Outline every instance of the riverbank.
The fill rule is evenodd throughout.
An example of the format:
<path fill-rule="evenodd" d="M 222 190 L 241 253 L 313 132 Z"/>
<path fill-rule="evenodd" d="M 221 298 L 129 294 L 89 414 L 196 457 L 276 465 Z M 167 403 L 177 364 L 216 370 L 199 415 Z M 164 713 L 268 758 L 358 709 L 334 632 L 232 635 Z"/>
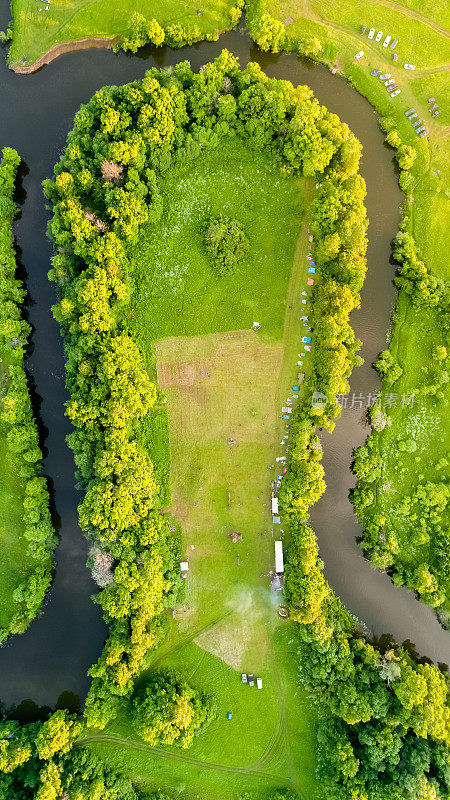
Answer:
<path fill-rule="evenodd" d="M 172 28 L 175 36 L 180 35 L 180 44 L 184 41 L 195 41 L 216 37 L 218 32 L 233 28 L 241 13 L 234 8 L 239 6 L 238 0 L 198 0 L 185 3 L 177 0 L 117 0 L 113 3 L 108 0 L 74 0 L 70 4 L 38 3 L 33 0 L 12 0 L 11 6 L 12 22 L 12 39 L 8 55 L 8 62 L 11 69 L 21 74 L 31 74 L 63 53 L 93 47 L 113 47 L 129 32 L 133 13 L 137 12 L 148 20 L 155 19 L 164 28 Z"/>
<path fill-rule="evenodd" d="M 74 40 L 55 45 L 36 61 L 32 64 L 24 66 L 10 64 L 10 69 L 17 74 L 33 74 L 63 54 L 66 53 L 94 48 L 111 49 L 119 42 L 121 37 L 104 38 L 102 37 L 87 37 L 80 40 Z"/>

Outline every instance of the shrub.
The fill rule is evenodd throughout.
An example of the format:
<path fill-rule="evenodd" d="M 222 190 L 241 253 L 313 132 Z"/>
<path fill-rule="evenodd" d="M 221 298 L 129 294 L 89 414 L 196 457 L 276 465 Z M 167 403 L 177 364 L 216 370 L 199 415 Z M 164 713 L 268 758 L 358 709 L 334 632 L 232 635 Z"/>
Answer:
<path fill-rule="evenodd" d="M 207 249 L 213 259 L 213 263 L 220 275 L 225 275 L 232 274 L 235 270 L 239 262 L 246 254 L 249 250 L 250 246 L 242 225 L 237 219 L 231 219 L 224 216 L 220 216 L 210 220 L 205 231 L 204 242 Z"/>
<path fill-rule="evenodd" d="M 195 735 L 205 724 L 211 720 L 212 710 L 205 696 L 191 687 L 187 683 L 177 681 L 174 675 L 168 671 L 151 673 L 144 688 L 140 689 L 134 700 L 134 710 L 133 723 L 137 731 L 145 741 L 154 746 L 159 745 L 178 744 L 184 748 L 189 747 Z"/>

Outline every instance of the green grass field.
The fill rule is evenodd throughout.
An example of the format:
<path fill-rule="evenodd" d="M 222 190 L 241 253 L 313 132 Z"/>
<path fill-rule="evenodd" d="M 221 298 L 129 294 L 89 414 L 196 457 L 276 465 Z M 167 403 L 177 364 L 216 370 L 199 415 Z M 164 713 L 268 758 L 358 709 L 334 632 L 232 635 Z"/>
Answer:
<path fill-rule="evenodd" d="M 131 775 L 143 790 L 164 788 L 173 795 L 180 793 L 189 798 L 235 798 L 239 796 L 266 797 L 272 788 L 287 787 L 297 790 L 302 798 L 312 798 L 317 787 L 313 775 L 315 763 L 315 733 L 313 712 L 298 687 L 296 677 L 295 626 L 287 622 L 272 638 L 272 649 L 265 657 L 262 669 L 263 687 L 261 691 L 242 684 L 236 671 L 219 659 L 192 642 L 187 643 L 165 658 L 164 662 L 194 685 L 213 692 L 217 705 L 217 717 L 186 752 L 175 748 L 152 748 L 137 740 L 129 721 L 127 710 L 99 737 L 90 737 L 90 748 L 121 772 Z M 229 710 L 234 715 L 229 722 L 225 717 Z"/>
<path fill-rule="evenodd" d="M 408 399 L 415 389 L 424 383 L 424 365 L 432 365 L 432 352 L 437 345 L 443 345 L 445 340 L 438 314 L 432 310 L 416 310 L 405 294 L 401 292 L 397 306 L 398 323 L 394 327 L 390 350 L 405 372 L 389 389 L 384 401 L 394 405 L 386 408 L 386 412 L 392 419 L 392 424 L 376 435 L 377 449 L 383 460 L 383 472 L 377 486 L 376 510 L 385 520 L 384 529 L 387 534 L 393 534 L 398 543 L 398 552 L 395 558 L 395 568 L 402 576 L 410 574 L 422 565 L 429 565 L 434 574 L 441 575 L 441 559 L 436 551 L 433 539 L 427 542 L 421 540 L 415 515 L 402 509 L 403 499 L 412 495 L 418 483 L 438 484 L 447 477 L 448 469 L 438 462 L 447 457 L 450 450 L 449 415 L 449 402 L 448 395 L 441 400 L 420 394 L 413 399 L 411 408 Z M 448 599 L 444 607 L 450 612 L 450 581 L 440 578 L 438 583 Z M 413 453 L 402 450 L 405 443 L 415 445 L 417 449 Z M 407 398 L 403 409 L 401 399 L 404 394 Z"/>
<path fill-rule="evenodd" d="M 176 22 L 187 30 L 198 27 L 203 35 L 229 29 L 232 25 L 230 12 L 234 5 L 232 0 L 151 0 L 72 0 L 52 0 L 47 4 L 39 0 L 11 0 L 14 34 L 8 57 L 10 65 L 32 64 L 55 45 L 88 37 L 110 38 L 126 34 L 133 11 L 138 11 L 149 19 L 156 18 L 163 27 Z"/>
<path fill-rule="evenodd" d="M 297 361 L 304 332 L 298 318 L 307 277 L 307 207 L 312 189 L 305 180 L 282 177 L 268 157 L 236 140 L 226 143 L 187 166 L 172 168 L 164 182 L 164 208 L 160 224 L 144 229 L 132 255 L 130 289 L 132 297 L 130 327 L 167 397 L 168 439 L 160 413 L 159 432 L 150 443 L 150 451 L 167 470 L 169 445 L 172 499 L 170 511 L 182 530 L 182 555 L 190 561 L 184 593 L 163 646 L 149 656 L 148 669 L 167 665 L 215 698 L 218 717 L 186 753 L 175 748 L 150 749 L 132 732 L 127 711 L 90 744 L 110 762 L 148 787 L 186 792 L 189 797 L 229 798 L 248 793 L 264 796 L 269 788 L 291 786 L 304 798 L 312 798 L 315 790 L 315 713 L 297 682 L 295 648 L 296 626 L 278 617 L 281 595 L 270 591 L 269 571 L 274 568 L 274 540 L 282 534 L 272 523 L 270 504 L 272 480 L 281 469 L 274 458 L 285 451 L 280 442 L 285 430 L 280 408 L 297 380 Z M 239 219 L 250 242 L 250 251 L 231 277 L 218 277 L 203 246 L 204 221 L 218 213 Z M 241 684 L 241 671 L 263 677 L 263 690 Z M 228 534 L 238 531 L 242 538 L 234 543 Z M 251 329 L 255 320 L 262 326 L 258 333 Z"/>
<path fill-rule="evenodd" d="M 0 562 L 0 628 L 8 628 L 11 618 L 17 610 L 17 605 L 13 599 L 13 593 L 17 586 L 25 580 L 29 573 L 30 560 L 26 553 L 27 543 L 23 536 L 24 527 L 22 510 L 23 504 L 24 481 L 17 474 L 17 464 L 13 463 L 7 448 L 3 432 L 0 427 L 0 545 L 2 553 L 2 558 Z"/>

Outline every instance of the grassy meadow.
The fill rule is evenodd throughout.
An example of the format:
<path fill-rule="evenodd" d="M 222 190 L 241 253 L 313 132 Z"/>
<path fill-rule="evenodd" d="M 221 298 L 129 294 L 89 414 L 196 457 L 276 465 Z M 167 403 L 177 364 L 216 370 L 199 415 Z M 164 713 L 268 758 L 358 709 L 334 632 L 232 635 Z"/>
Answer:
<path fill-rule="evenodd" d="M 232 798 L 239 794 L 265 795 L 270 788 L 291 786 L 304 799 L 315 796 L 315 713 L 297 682 L 294 650 L 296 626 L 277 615 L 282 596 L 270 590 L 269 572 L 274 566 L 274 540 L 283 534 L 272 522 L 270 503 L 272 480 L 282 469 L 274 459 L 285 451 L 281 444 L 285 423 L 281 418 L 281 407 L 297 378 L 297 361 L 304 332 L 298 317 L 304 307 L 300 302 L 307 278 L 307 207 L 312 189 L 305 180 L 283 177 L 267 157 L 236 140 L 200 157 L 193 165 L 171 168 L 164 183 L 164 210 L 159 224 L 141 230 L 141 238 L 132 253 L 130 327 L 167 399 L 166 412 L 159 410 L 159 431 L 148 444 L 156 464 L 164 464 L 167 478 L 170 449 L 171 502 L 167 509 L 182 531 L 182 556 L 190 561 L 184 592 L 162 647 L 149 655 L 148 668 L 174 667 L 176 672 L 212 695 L 217 707 L 217 718 L 186 752 L 174 747 L 151 749 L 132 731 L 128 709 L 99 736 L 89 737 L 90 745 L 110 763 L 141 782 L 143 787 L 185 792 L 190 797 Z M 204 221 L 220 212 L 242 222 L 251 249 L 232 276 L 218 277 L 203 245 Z M 241 671 L 263 677 L 263 690 L 241 684 Z M 230 533 L 238 532 L 242 538 L 233 543 Z M 251 329 L 255 320 L 262 326 L 258 333 Z"/>
<path fill-rule="evenodd" d="M 151 0 L 72 0 L 50 0 L 47 4 L 41 0 L 11 0 L 14 34 L 8 57 L 10 66 L 33 64 L 52 47 L 65 42 L 81 40 L 87 37 L 110 38 L 124 35 L 129 27 L 130 18 L 136 10 L 149 19 L 155 18 L 164 27 L 175 22 L 187 30 L 197 27 L 203 35 L 225 30 L 232 26 L 230 12 L 234 5 L 232 0 Z"/>
<path fill-rule="evenodd" d="M 0 545 L 2 553 L 2 558 L 0 562 L 0 628 L 8 628 L 10 621 L 17 609 L 17 605 L 13 598 L 13 592 L 27 577 L 30 571 L 30 559 L 27 553 L 27 543 L 23 535 L 24 526 L 23 517 L 24 480 L 17 475 L 17 463 L 13 461 L 7 447 L 4 435 L 0 426 Z"/>

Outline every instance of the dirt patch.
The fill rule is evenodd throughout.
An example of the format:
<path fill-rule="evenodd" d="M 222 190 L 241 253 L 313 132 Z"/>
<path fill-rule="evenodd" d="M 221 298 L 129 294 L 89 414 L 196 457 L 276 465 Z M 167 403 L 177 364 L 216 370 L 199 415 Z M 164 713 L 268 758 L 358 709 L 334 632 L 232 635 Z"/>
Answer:
<path fill-rule="evenodd" d="M 224 621 L 213 626 L 196 638 L 194 641 L 198 646 L 219 658 L 236 670 L 240 670 L 250 637 L 248 627 L 241 622 L 234 625 Z"/>
<path fill-rule="evenodd" d="M 89 37 L 79 40 L 74 40 L 55 45 L 33 64 L 25 66 L 15 65 L 10 65 L 9 68 L 16 73 L 21 74 L 31 74 L 37 71 L 57 58 L 64 53 L 92 48 L 97 48 L 112 49 L 120 40 L 122 36 L 118 36 L 111 38 L 93 37 Z"/>

